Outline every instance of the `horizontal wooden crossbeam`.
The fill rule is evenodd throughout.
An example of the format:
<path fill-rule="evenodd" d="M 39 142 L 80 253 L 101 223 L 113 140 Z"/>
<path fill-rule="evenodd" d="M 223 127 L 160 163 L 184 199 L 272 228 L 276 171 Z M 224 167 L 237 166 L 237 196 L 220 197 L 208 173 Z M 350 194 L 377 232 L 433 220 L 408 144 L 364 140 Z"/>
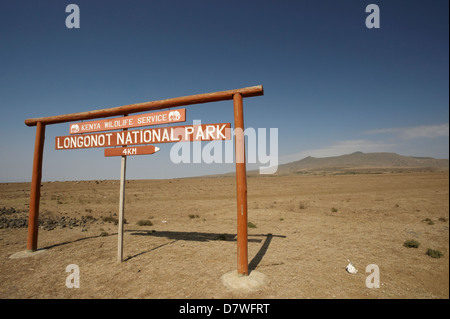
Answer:
<path fill-rule="evenodd" d="M 25 121 L 26 126 L 36 126 L 38 122 L 42 123 L 44 125 L 68 122 L 81 120 L 85 120 L 101 118 L 115 116 L 153 110 L 157 110 L 166 108 L 205 103 L 229 100 L 233 100 L 233 96 L 236 94 L 241 94 L 244 98 L 246 97 L 259 96 L 264 94 L 262 85 L 249 87 L 244 88 L 224 91 L 187 96 L 155 101 L 146 102 L 116 107 L 98 110 L 61 115 L 46 117 L 27 119 Z"/>

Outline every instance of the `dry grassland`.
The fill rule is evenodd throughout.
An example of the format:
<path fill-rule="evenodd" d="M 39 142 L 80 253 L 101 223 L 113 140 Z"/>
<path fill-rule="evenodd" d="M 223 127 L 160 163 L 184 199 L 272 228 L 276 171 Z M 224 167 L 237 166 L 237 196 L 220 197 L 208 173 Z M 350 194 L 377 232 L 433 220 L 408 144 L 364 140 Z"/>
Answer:
<path fill-rule="evenodd" d="M 27 228 L 0 228 L 0 298 L 299 298 L 449 298 L 449 176 L 447 171 L 436 173 L 365 174 L 330 176 L 272 176 L 248 177 L 248 220 L 255 226 L 249 229 L 249 268 L 265 274 L 269 282 L 255 292 L 230 291 L 221 282 L 222 275 L 236 269 L 236 193 L 234 177 L 128 181 L 126 187 L 124 251 L 126 261 L 117 263 L 117 227 L 114 223 L 118 208 L 119 183 L 115 181 L 43 182 L 40 217 L 44 222 L 39 232 L 39 247 L 47 250 L 33 257 L 14 259 L 8 257 L 26 249 Z M 11 219 L 27 219 L 30 187 L 27 183 L 0 184 L 0 208 L 15 208 L 15 212 L 2 215 L 4 225 Z M 76 263 L 80 270 L 80 288 L 66 288 L 66 266 Z M 375 263 L 380 269 L 380 288 L 366 288 L 366 267 Z M 425 254 L 427 248 L 441 250 L 442 258 L 432 258 Z M 406 248 L 404 242 L 413 239 L 421 243 L 419 248 Z M 345 268 L 350 260 L 359 271 L 355 274 L 346 273 Z"/>

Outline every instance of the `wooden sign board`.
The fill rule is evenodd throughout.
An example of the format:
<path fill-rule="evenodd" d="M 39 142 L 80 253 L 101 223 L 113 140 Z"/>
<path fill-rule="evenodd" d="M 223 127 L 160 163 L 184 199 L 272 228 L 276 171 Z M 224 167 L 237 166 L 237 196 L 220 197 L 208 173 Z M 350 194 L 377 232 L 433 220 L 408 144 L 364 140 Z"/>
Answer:
<path fill-rule="evenodd" d="M 146 155 L 153 154 L 161 149 L 152 145 L 147 145 L 145 146 L 128 147 L 112 148 L 105 148 L 104 151 L 104 157 L 119 156 L 142 155 Z"/>
<path fill-rule="evenodd" d="M 172 123 L 185 122 L 186 120 L 186 111 L 183 107 L 182 109 L 172 110 L 142 114 L 109 119 L 98 120 L 94 121 L 74 123 L 70 125 L 70 134 L 75 134 L 96 132 L 129 128 Z"/>
<path fill-rule="evenodd" d="M 92 134 L 88 134 L 64 136 L 57 136 L 55 139 L 55 150 L 101 147 L 122 146 L 145 144 L 201 141 L 224 140 L 231 140 L 231 123 L 217 123 L 215 124 L 190 125 L 184 126 L 162 127 L 137 130 L 129 130 L 114 132 L 107 132 Z"/>

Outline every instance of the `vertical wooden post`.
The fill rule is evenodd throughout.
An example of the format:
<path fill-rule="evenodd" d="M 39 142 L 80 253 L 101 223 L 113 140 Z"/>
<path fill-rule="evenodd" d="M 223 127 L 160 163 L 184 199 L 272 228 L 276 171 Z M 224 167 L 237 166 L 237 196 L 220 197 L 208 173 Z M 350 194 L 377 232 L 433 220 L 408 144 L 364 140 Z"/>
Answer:
<path fill-rule="evenodd" d="M 39 210 L 40 198 L 40 190 L 42 174 L 43 149 L 44 145 L 45 133 L 45 125 L 40 122 L 37 122 L 36 127 L 36 132 L 33 165 L 31 185 L 29 214 L 28 225 L 27 251 L 37 251 L 38 229 Z"/>
<path fill-rule="evenodd" d="M 242 95 L 238 93 L 233 96 L 234 108 L 235 134 L 235 149 L 236 171 L 237 197 L 237 270 L 239 275 L 248 275 L 248 243 L 247 220 L 247 185 L 246 176 L 245 143 L 244 129 L 243 108 L 243 100 Z"/>

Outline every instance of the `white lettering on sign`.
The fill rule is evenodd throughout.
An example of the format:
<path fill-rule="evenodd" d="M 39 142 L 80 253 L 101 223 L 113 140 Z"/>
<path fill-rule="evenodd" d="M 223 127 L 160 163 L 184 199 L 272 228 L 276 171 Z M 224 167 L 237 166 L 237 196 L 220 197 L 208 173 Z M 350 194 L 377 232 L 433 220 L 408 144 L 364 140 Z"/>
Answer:
<path fill-rule="evenodd" d="M 135 148 L 125 148 L 122 153 L 124 155 L 136 155 L 137 153 L 137 149 Z"/>
<path fill-rule="evenodd" d="M 186 113 L 185 109 L 176 109 L 178 110 L 156 112 L 152 113 L 141 114 L 111 119 L 105 119 L 87 122 L 75 123 L 70 125 L 70 134 L 88 133 L 120 129 L 138 127 L 169 123 L 184 122 L 186 119 Z"/>
<path fill-rule="evenodd" d="M 81 125 L 81 129 L 84 131 L 99 129 L 100 129 L 100 124 L 96 123 L 92 123 L 94 124 L 87 124 Z"/>
<path fill-rule="evenodd" d="M 130 145 L 146 144 L 153 143 L 169 143 L 191 141 L 230 140 L 230 123 L 220 123 L 218 124 L 208 124 L 184 126 L 172 127 L 164 127 L 148 129 L 123 131 L 107 133 L 85 134 L 81 135 L 59 136 L 55 137 L 55 147 L 57 150 L 62 149 L 70 149 Z"/>
<path fill-rule="evenodd" d="M 152 145 L 146 145 L 144 146 L 129 147 L 111 148 L 105 148 L 104 153 L 105 157 L 116 156 L 120 156 L 141 155 L 149 155 L 159 151 L 161 149 Z"/>

